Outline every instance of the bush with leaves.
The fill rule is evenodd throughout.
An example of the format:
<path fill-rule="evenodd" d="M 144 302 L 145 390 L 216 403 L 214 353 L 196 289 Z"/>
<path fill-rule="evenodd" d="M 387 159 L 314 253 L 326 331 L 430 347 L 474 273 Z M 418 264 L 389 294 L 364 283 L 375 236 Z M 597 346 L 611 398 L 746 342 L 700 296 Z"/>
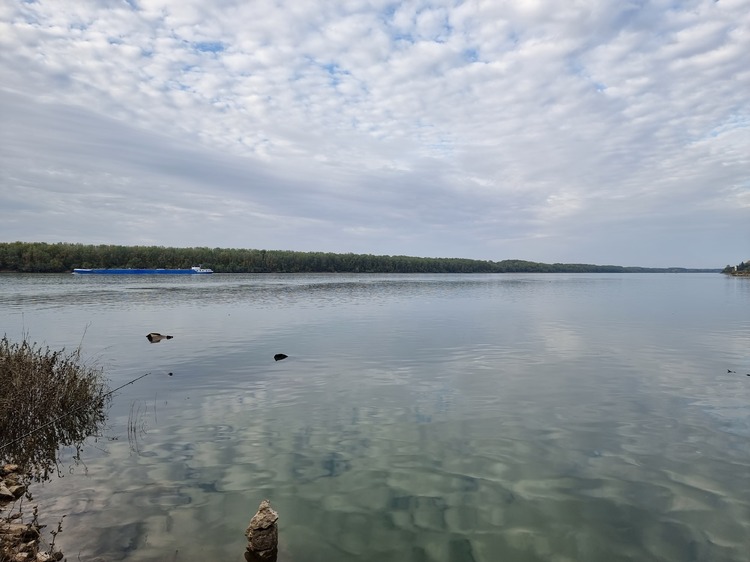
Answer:
<path fill-rule="evenodd" d="M 12 343 L 4 336 L 0 341 L 0 462 L 17 464 L 37 479 L 46 479 L 53 468 L 59 468 L 58 450 L 62 447 L 74 447 L 77 460 L 84 442 L 88 437 L 99 434 L 104 424 L 110 399 L 102 369 L 86 365 L 81 359 L 80 347 L 75 352 L 55 351 L 24 339 L 21 343 Z"/>

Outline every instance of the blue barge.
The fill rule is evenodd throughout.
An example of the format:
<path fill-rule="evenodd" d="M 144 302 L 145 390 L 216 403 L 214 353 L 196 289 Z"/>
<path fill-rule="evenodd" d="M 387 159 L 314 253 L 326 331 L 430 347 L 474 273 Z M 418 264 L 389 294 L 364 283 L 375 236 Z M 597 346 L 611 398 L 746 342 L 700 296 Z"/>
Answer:
<path fill-rule="evenodd" d="M 160 274 L 173 275 L 178 274 L 182 275 L 187 274 L 191 275 L 196 274 L 212 274 L 213 270 L 199 266 L 188 269 L 131 269 L 127 268 L 121 269 L 93 269 L 77 268 L 73 270 L 73 274 L 105 274 L 128 275 L 147 275 Z"/>

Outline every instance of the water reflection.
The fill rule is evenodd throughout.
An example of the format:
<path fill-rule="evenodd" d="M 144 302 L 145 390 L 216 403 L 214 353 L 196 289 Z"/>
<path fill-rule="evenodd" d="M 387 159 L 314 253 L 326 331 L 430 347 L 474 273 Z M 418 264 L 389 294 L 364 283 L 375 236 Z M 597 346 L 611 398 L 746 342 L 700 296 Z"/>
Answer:
<path fill-rule="evenodd" d="M 698 276 L 424 276 L 409 277 L 249 276 L 201 284 L 172 286 L 168 292 L 134 287 L 111 296 L 111 310 L 82 305 L 82 311 L 58 299 L 26 308 L 27 323 L 46 319 L 46 306 L 64 307 L 71 321 L 105 327 L 88 341 L 116 365 L 112 377 L 122 377 L 134 370 L 165 374 L 123 391 L 113 408 L 112 429 L 126 426 L 128 406 L 136 399 L 155 406 L 158 417 L 134 452 L 121 440 L 91 454 L 88 477 L 48 485 L 44 498 L 51 510 L 71 514 L 61 539 L 87 558 L 101 556 L 111 560 L 161 560 L 179 551 L 177 560 L 238 559 L 245 547 L 243 531 L 261 499 L 268 497 L 280 515 L 280 560 L 528 561 L 543 560 L 705 560 L 735 562 L 744 560 L 750 534 L 750 451 L 747 428 L 750 387 L 745 378 L 726 374 L 727 365 L 747 365 L 747 292 L 726 292 L 722 277 Z M 177 336 L 168 345 L 150 346 L 142 336 L 153 324 Z M 281 348 L 294 358 L 276 363 L 270 358 Z"/>

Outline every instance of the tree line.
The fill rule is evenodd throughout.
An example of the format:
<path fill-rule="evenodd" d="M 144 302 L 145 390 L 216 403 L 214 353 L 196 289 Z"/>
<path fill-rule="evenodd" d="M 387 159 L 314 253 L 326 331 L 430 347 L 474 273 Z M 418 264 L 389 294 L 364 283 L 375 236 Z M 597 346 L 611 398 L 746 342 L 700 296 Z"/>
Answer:
<path fill-rule="evenodd" d="M 602 272 L 608 273 L 633 272 L 651 272 L 720 271 L 716 270 L 692 270 L 681 268 L 651 268 L 582 264 L 543 263 L 520 260 L 491 261 L 457 258 L 442 258 L 318 252 L 305 252 L 282 250 L 211 248 L 206 247 L 182 248 L 153 246 L 91 245 L 70 243 L 10 242 L 0 244 L 0 272 L 55 273 L 70 272 L 75 268 L 189 268 L 198 264 L 220 273 L 310 273 L 314 272 L 355 273 L 511 273 L 518 272 L 559 273 Z"/>

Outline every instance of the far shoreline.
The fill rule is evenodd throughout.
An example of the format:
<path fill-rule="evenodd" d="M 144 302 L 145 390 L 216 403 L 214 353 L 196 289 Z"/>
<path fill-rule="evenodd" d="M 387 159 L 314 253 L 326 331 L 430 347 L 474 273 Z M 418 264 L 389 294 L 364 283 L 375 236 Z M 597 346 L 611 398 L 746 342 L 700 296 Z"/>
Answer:
<path fill-rule="evenodd" d="M 624 268 L 620 270 L 579 270 L 509 271 L 468 271 L 464 272 L 442 271 L 296 271 L 235 271 L 231 272 L 215 271 L 210 275 L 246 275 L 250 274 L 261 275 L 285 274 L 298 275 L 316 274 L 343 275 L 390 275 L 480 275 L 493 274 L 497 275 L 520 274 L 666 274 L 687 274 L 691 273 L 706 274 L 723 274 L 722 270 L 717 268 L 703 269 L 675 268 L 632 268 L 625 266 L 615 266 Z M 39 271 L 0 270 L 0 275 L 7 274 L 34 275 L 73 275 L 73 271 Z M 139 277 L 185 277 L 185 275 L 174 275 L 164 274 L 158 275 L 138 274 Z M 750 277 L 750 273 L 726 273 L 726 275 L 738 277 Z M 100 277 L 107 274 L 87 275 L 86 277 Z M 119 273 L 120 277 L 129 275 Z M 199 277 L 208 277 L 206 274 Z"/>
<path fill-rule="evenodd" d="M 588 263 L 547 263 L 513 258 L 496 260 L 450 257 L 363 254 L 314 251 L 274 250 L 243 248 L 214 248 L 200 247 L 184 248 L 157 246 L 134 246 L 33 242 L 0 242 L 0 271 L 24 273 L 71 273 L 75 269 L 184 269 L 199 266 L 212 270 L 216 273 L 353 273 L 357 274 L 378 273 L 382 274 L 527 273 L 721 273 L 721 268 L 660 267 L 625 266 L 608 264 L 601 265 Z"/>

